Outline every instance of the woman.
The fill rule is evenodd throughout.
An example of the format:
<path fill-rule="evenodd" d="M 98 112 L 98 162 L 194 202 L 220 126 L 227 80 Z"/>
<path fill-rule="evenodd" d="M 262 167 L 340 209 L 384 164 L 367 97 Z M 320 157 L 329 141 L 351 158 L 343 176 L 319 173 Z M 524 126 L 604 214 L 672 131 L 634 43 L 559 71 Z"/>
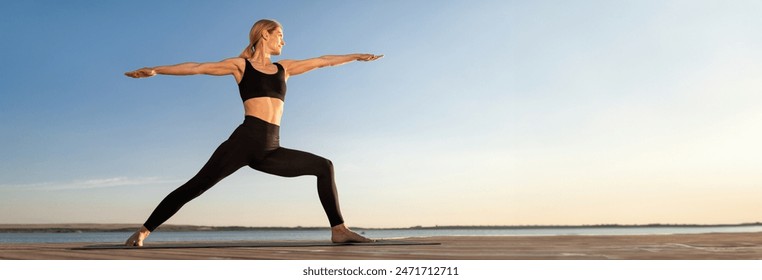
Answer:
<path fill-rule="evenodd" d="M 284 43 L 282 26 L 274 20 L 260 20 L 253 25 L 249 35 L 250 42 L 239 57 L 226 59 L 219 62 L 197 63 L 191 62 L 168 66 L 148 67 L 125 73 L 127 77 L 138 78 L 152 77 L 158 74 L 169 75 L 186 75 L 203 74 L 220 76 L 232 75 L 237 82 L 245 111 L 245 121 L 217 149 L 209 160 L 193 178 L 169 194 L 157 207 L 140 229 L 125 242 L 126 246 L 141 246 L 148 235 L 173 215 L 185 204 L 243 166 L 247 166 L 266 173 L 287 177 L 310 175 L 317 176 L 318 195 L 331 225 L 332 243 L 371 242 L 373 241 L 348 229 L 345 225 L 339 208 L 332 163 L 327 159 L 305 152 L 279 147 L 279 128 L 283 112 L 286 89 L 286 80 L 291 76 L 302 74 L 317 68 L 339 65 L 354 61 L 373 61 L 383 56 L 368 54 L 330 55 L 304 60 L 282 60 L 276 64 L 271 61 L 271 56 L 280 54 Z"/>

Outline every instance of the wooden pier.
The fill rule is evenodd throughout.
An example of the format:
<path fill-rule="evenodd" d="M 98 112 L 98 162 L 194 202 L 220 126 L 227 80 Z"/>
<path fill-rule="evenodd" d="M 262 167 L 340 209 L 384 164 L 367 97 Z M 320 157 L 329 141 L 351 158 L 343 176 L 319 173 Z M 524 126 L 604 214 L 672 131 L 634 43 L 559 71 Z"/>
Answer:
<path fill-rule="evenodd" d="M 665 260 L 669 259 L 690 260 L 737 260 L 762 259 L 762 233 L 712 233 L 706 234 L 645 235 L 615 236 L 521 236 L 471 237 L 462 236 L 414 238 L 400 239 L 406 242 L 420 242 L 433 245 L 396 245 L 358 246 L 354 245 L 336 246 L 324 241 L 302 242 L 265 242 L 253 243 L 249 246 L 231 246 L 195 248 L 131 249 L 92 249 L 94 243 L 0 244 L 0 259 L 27 260 L 184 260 L 192 259 L 213 260 L 263 259 L 268 260 L 440 260 L 444 259 L 463 260 L 554 260 L 558 259 L 627 260 Z"/>

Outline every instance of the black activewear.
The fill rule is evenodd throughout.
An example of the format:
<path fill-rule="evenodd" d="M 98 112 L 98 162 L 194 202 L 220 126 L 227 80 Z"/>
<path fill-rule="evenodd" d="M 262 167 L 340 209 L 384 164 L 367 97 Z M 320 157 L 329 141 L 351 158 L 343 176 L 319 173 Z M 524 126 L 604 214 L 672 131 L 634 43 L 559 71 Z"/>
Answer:
<path fill-rule="evenodd" d="M 221 180 L 246 165 L 256 170 L 275 175 L 286 177 L 293 177 L 305 175 L 317 175 L 317 189 L 319 198 L 329 220 L 331 226 L 342 224 L 343 220 L 339 207 L 332 161 L 310 153 L 279 147 L 279 126 L 271 124 L 253 116 L 246 116 L 244 122 L 233 132 L 231 136 L 218 147 L 209 160 L 193 178 L 169 194 L 157 207 L 144 224 L 148 230 L 153 231 L 178 211 L 184 204 L 197 197 Z"/>
<path fill-rule="evenodd" d="M 266 74 L 259 71 L 254 68 L 246 58 L 245 61 L 245 69 L 243 75 L 238 85 L 240 94 L 242 101 L 257 97 L 270 97 L 277 98 L 284 101 L 287 87 L 286 88 L 285 73 L 284 68 L 279 63 L 274 63 L 279 71 L 273 74 Z"/>

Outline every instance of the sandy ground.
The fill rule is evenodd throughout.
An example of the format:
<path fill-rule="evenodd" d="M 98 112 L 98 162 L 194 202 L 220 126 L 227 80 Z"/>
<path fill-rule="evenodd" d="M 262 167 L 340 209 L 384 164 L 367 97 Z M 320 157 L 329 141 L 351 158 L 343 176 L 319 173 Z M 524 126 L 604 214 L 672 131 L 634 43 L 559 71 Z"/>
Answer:
<path fill-rule="evenodd" d="M 26 259 L 63 260 L 67 259 L 90 260 L 108 259 L 117 260 L 143 259 L 151 260 L 170 259 L 174 260 L 195 259 L 205 259 L 334 260 L 356 259 L 361 260 L 433 260 L 446 259 L 469 260 L 550 260 L 560 259 L 627 260 L 665 260 L 669 259 L 692 260 L 737 260 L 762 259 L 762 233 L 713 233 L 705 234 L 607 236 L 513 236 L 491 237 L 432 237 L 403 239 L 409 241 L 436 242 L 440 245 L 342 246 L 330 246 L 324 241 L 315 241 L 306 246 L 261 246 L 230 248 L 182 248 L 160 249 L 114 249 L 80 250 L 85 247 L 95 245 L 88 243 L 21 244 L 0 244 L 0 259 Z"/>

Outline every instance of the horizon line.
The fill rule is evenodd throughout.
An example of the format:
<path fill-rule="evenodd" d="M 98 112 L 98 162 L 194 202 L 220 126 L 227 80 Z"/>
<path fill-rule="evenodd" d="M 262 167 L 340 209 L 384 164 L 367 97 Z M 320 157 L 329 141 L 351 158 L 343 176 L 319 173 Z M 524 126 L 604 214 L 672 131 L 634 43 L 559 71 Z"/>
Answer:
<path fill-rule="evenodd" d="M 561 225 L 546 224 L 524 225 L 439 225 L 427 226 L 419 225 L 403 227 L 359 227 L 350 226 L 350 228 L 359 229 L 389 230 L 400 229 L 456 229 L 503 228 L 550 228 L 617 227 L 723 227 L 746 226 L 761 226 L 762 222 L 729 223 L 706 224 L 688 223 L 658 223 L 636 224 L 621 224 L 613 223 L 591 224 Z M 78 230 L 87 229 L 118 230 L 140 226 L 139 224 L 127 223 L 31 223 L 27 224 L 11 223 L 0 223 L 0 230 L 19 229 L 80 229 Z M 226 229 L 235 230 L 258 229 L 302 229 L 302 230 L 331 228 L 326 226 L 235 226 L 237 225 L 225 226 L 193 225 L 181 224 L 166 224 L 159 227 L 165 230 L 215 230 Z"/>

